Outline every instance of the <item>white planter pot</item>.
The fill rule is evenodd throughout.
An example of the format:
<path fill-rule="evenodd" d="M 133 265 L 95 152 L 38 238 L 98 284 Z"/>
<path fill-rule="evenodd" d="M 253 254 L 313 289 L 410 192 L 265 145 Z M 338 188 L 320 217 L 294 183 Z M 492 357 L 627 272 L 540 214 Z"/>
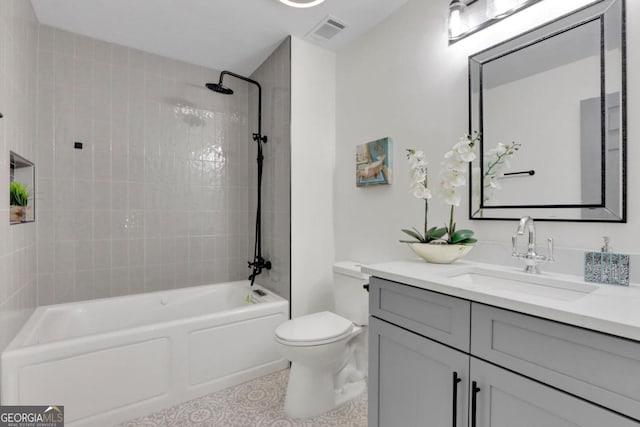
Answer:
<path fill-rule="evenodd" d="M 408 243 L 409 247 L 420 257 L 427 262 L 438 264 L 450 264 L 469 253 L 473 247 L 472 245 L 464 245 L 460 244 L 454 245 L 423 243 Z"/>

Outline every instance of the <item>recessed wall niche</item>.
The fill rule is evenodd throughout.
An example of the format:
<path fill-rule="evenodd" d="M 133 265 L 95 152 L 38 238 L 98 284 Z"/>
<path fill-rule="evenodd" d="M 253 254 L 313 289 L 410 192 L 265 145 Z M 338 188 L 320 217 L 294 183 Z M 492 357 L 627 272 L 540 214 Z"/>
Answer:
<path fill-rule="evenodd" d="M 10 225 L 19 224 L 35 221 L 35 164 L 14 152 L 10 152 L 10 185 L 9 194 L 10 216 Z"/>

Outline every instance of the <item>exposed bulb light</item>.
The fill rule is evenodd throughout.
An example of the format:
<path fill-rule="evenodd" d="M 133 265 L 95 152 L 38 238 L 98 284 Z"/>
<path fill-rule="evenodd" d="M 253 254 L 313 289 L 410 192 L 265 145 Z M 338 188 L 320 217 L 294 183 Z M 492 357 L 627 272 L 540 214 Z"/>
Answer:
<path fill-rule="evenodd" d="M 467 9 L 466 4 L 459 0 L 452 0 L 449 6 L 449 18 L 448 22 L 449 34 L 449 39 L 454 40 L 462 36 L 468 31 L 468 27 L 466 9 Z"/>
<path fill-rule="evenodd" d="M 518 8 L 529 0 L 487 0 L 486 16 L 490 19 L 498 19 L 503 17 L 509 14 L 517 8 Z"/>
<path fill-rule="evenodd" d="M 326 0 L 278 0 L 282 3 L 289 6 L 299 8 L 308 8 L 316 6 L 324 2 Z"/>

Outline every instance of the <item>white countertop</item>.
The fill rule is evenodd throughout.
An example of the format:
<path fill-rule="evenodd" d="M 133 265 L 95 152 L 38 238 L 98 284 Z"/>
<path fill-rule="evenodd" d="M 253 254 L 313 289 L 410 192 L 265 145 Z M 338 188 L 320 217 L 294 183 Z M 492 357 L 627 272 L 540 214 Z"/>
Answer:
<path fill-rule="evenodd" d="M 588 288 L 588 292 L 575 292 L 561 288 L 557 298 L 543 289 L 550 289 L 549 286 L 528 285 L 524 287 L 511 289 L 504 286 L 497 288 L 470 283 L 450 277 L 466 270 L 477 268 L 485 268 L 498 272 L 520 275 L 526 279 L 532 276 L 531 280 L 535 280 L 535 275 L 529 275 L 516 268 L 461 261 L 447 265 L 430 264 L 417 261 L 395 261 L 362 266 L 362 272 L 385 279 L 473 301 L 540 317 L 622 337 L 640 341 L 640 284 L 633 284 L 629 286 L 603 285 L 584 282 L 581 277 L 543 272 L 539 277 L 550 279 L 559 279 L 576 286 Z M 535 292 L 526 292 L 532 288 Z"/>

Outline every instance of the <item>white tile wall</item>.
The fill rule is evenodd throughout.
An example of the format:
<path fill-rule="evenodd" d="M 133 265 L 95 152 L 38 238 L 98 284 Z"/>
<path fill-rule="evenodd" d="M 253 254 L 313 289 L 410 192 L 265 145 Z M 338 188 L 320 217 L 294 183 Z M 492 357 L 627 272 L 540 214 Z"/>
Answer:
<path fill-rule="evenodd" d="M 35 224 L 9 225 L 8 191 L 9 185 L 9 152 L 13 151 L 30 160 L 35 160 L 36 98 L 37 21 L 30 2 L 19 0 L 1 0 L 0 5 L 0 112 L 5 116 L 0 121 L 0 200 L 4 201 L 0 205 L 0 352 L 4 349 L 29 316 L 36 304 L 36 248 Z"/>
<path fill-rule="evenodd" d="M 263 220 L 262 224 L 263 234 L 263 256 L 272 262 L 272 270 L 266 271 L 256 280 L 259 284 L 268 288 L 285 298 L 290 299 L 290 203 L 291 181 L 290 155 L 291 151 L 290 117 L 291 103 L 291 38 L 287 38 L 254 73 L 251 77 L 261 83 L 263 94 L 263 132 L 269 139 L 264 148 L 263 193 Z M 257 195 L 256 152 L 255 144 L 252 144 L 248 154 L 250 167 L 249 223 L 252 227 L 255 222 L 255 211 Z M 253 122 L 257 116 L 257 90 L 250 89 L 249 110 L 250 132 L 257 130 L 257 122 Z M 248 259 L 253 258 L 253 245 L 248 252 Z"/>
<path fill-rule="evenodd" d="M 218 80 L 218 72 L 41 25 L 39 31 L 37 179 L 40 197 L 38 209 L 38 301 L 39 305 L 143 292 L 247 278 L 246 266 L 250 229 L 248 217 L 248 93 L 245 83 L 230 80 L 235 96 L 223 96 L 205 89 L 204 83 Z M 72 148 L 75 141 L 84 143 L 82 151 Z"/>

